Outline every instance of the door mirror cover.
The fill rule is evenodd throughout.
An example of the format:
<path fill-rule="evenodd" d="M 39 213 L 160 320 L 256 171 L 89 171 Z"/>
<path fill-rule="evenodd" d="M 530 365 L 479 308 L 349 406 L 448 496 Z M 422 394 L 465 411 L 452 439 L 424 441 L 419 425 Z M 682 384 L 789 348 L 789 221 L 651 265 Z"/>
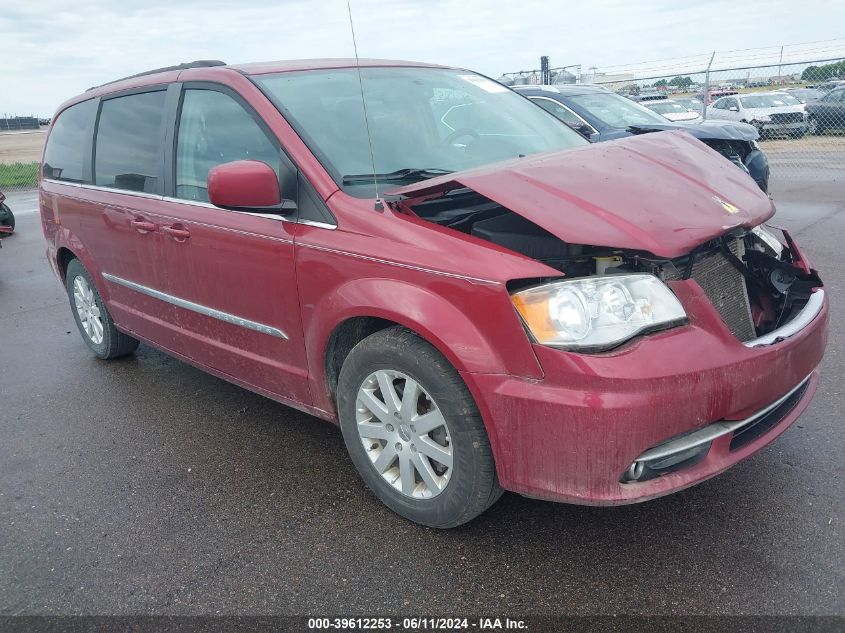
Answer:
<path fill-rule="evenodd" d="M 283 213 L 282 194 L 277 174 L 270 166 L 263 162 L 254 160 L 239 160 L 215 166 L 209 172 L 207 182 L 209 201 L 216 206 L 227 209 L 260 213 Z"/>

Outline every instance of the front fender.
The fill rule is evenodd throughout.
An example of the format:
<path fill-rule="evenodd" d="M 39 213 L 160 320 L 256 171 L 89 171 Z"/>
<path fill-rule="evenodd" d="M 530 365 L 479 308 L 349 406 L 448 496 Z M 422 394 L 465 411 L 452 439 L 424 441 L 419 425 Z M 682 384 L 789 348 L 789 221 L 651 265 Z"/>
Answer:
<path fill-rule="evenodd" d="M 346 281 L 311 304 L 303 297 L 303 312 L 305 340 L 312 383 L 312 393 L 316 407 L 333 412 L 334 406 L 325 375 L 325 357 L 327 344 L 333 332 L 346 320 L 357 317 L 375 317 L 391 321 L 410 329 L 432 344 L 459 372 L 517 375 L 536 378 L 542 378 L 541 369 L 515 312 L 501 287 L 486 287 L 458 279 L 445 279 L 424 287 L 408 281 L 380 278 L 360 278 Z"/>

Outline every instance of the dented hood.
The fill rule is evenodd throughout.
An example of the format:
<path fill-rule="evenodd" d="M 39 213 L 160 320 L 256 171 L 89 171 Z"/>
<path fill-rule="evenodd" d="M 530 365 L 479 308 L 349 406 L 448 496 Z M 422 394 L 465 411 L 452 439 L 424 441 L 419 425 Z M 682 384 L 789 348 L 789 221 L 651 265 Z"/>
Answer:
<path fill-rule="evenodd" d="M 409 197 L 410 202 L 440 196 L 451 190 L 467 187 L 535 223 L 566 242 L 647 251 L 657 256 L 671 258 L 688 253 L 691 249 L 736 227 L 752 227 L 768 219 L 775 212 L 772 203 L 751 178 L 728 160 L 684 132 L 672 131 L 645 135 L 496 163 L 423 181 L 388 192 Z"/>

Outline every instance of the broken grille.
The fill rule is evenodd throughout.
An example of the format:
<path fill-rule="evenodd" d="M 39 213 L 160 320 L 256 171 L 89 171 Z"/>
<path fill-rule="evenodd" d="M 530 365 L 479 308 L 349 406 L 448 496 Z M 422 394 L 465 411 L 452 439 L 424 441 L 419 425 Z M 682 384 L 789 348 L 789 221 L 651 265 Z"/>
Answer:
<path fill-rule="evenodd" d="M 756 335 L 752 317 L 750 302 L 744 276 L 731 262 L 723 252 L 717 250 L 697 257 L 692 269 L 691 276 L 702 288 L 732 333 L 741 341 L 752 340 Z M 728 241 L 728 249 L 741 261 L 745 251 L 743 238 L 736 238 Z M 682 278 L 683 271 L 667 266 L 664 270 L 664 280 L 674 280 Z"/>
<path fill-rule="evenodd" d="M 771 121 L 774 123 L 786 124 L 787 123 L 797 123 L 803 121 L 803 113 L 799 112 L 792 112 L 790 113 L 774 113 L 770 115 Z"/>

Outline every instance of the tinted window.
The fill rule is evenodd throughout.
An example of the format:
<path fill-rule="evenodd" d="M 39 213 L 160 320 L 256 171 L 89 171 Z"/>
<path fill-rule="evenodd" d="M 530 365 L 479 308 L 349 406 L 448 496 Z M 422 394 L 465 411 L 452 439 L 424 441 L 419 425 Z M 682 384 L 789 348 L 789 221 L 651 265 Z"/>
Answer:
<path fill-rule="evenodd" d="M 275 143 L 271 142 L 262 129 L 244 108 L 228 95 L 212 90 L 187 90 L 184 96 L 178 132 L 176 167 L 176 197 L 208 202 L 207 179 L 209 170 L 216 165 L 233 161 L 249 159 L 265 162 L 278 172 L 280 167 L 280 151 Z M 283 191 L 287 198 L 293 192 Z"/>
<path fill-rule="evenodd" d="M 591 115 L 609 127 L 618 128 L 624 128 L 637 125 L 665 124 L 665 120 L 659 115 L 624 97 L 615 94 L 602 92 L 577 95 L 568 98 L 575 104 L 577 110 L 583 108 Z"/>
<path fill-rule="evenodd" d="M 156 91 L 120 97 L 103 101 L 99 120 L 95 146 L 95 185 L 152 193 L 158 192 L 158 183 L 161 164 L 161 136 L 165 97 L 165 91 Z"/>
<path fill-rule="evenodd" d="M 583 121 L 573 113 L 555 101 L 548 98 L 535 98 L 530 98 L 541 107 L 566 123 L 570 126 L 577 128 L 585 124 Z"/>
<path fill-rule="evenodd" d="M 60 114 L 53 126 L 47 144 L 44 162 L 44 177 L 73 182 L 82 183 L 86 181 L 84 164 L 86 159 L 86 149 L 90 137 L 95 111 L 95 101 L 90 100 L 72 106 Z"/>

